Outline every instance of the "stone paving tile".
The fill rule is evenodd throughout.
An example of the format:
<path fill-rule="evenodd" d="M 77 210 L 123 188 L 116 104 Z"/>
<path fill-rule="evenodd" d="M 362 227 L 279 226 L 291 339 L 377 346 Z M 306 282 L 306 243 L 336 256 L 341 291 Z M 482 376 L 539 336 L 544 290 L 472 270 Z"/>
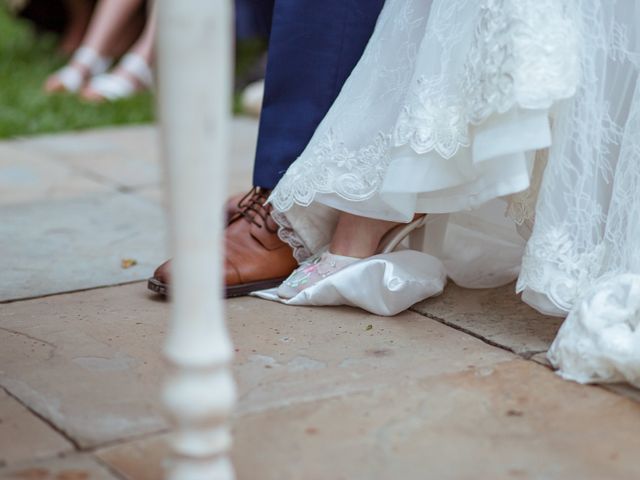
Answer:
<path fill-rule="evenodd" d="M 606 389 L 619 395 L 621 395 L 640 403 L 640 389 L 635 388 L 628 384 L 618 383 L 613 384 L 603 384 L 602 387 Z"/>
<path fill-rule="evenodd" d="M 253 163 L 256 145 L 258 124 L 256 120 L 250 119 L 243 117 L 236 117 L 232 124 L 232 137 L 230 157 L 227 167 L 229 180 L 226 188 L 229 195 L 248 191 L 252 184 Z M 132 193 L 158 204 L 165 205 L 164 194 L 162 185 L 155 185 L 134 189 Z"/>
<path fill-rule="evenodd" d="M 76 454 L 72 454 L 61 458 L 54 458 L 36 461 L 27 462 L 15 467 L 0 469 L 0 480 L 120 480 L 120 477 L 112 474 L 108 468 L 101 464 L 89 455 Z"/>
<path fill-rule="evenodd" d="M 599 387 L 622 396 L 623 396 L 640 403 L 640 390 L 628 384 L 620 383 L 615 383 L 613 384 L 599 384 Z M 553 368 L 547 357 L 547 352 L 542 352 L 531 357 L 531 360 L 553 370 Z"/>
<path fill-rule="evenodd" d="M 0 205 L 6 206 L 12 204 L 27 203 L 73 197 L 95 192 L 105 192 L 109 190 L 106 186 L 83 175 L 70 167 L 45 157 L 37 153 L 30 153 L 5 143 L 0 143 Z"/>
<path fill-rule="evenodd" d="M 34 137 L 10 142 L 16 147 L 28 152 L 36 152 L 75 168 L 111 186 L 124 187 L 134 187 L 159 183 L 161 174 L 158 161 L 159 149 L 156 128 L 146 125 L 137 127 L 111 128 Z"/>
<path fill-rule="evenodd" d="M 152 125 L 71 133 L 0 142 L 0 249 L 3 253 L 0 263 L 0 302 L 115 284 L 143 279 L 166 257 L 165 249 L 166 227 L 163 211 L 156 129 Z M 231 152 L 229 166 L 229 193 L 246 191 L 250 185 L 258 124 L 254 119 L 238 118 L 233 120 Z M 119 265 L 123 258 L 133 258 L 139 263 L 135 268 L 123 269 Z M 119 195 L 113 190 L 125 186 L 128 194 Z"/>
<path fill-rule="evenodd" d="M 492 366 L 421 379 L 399 380 L 394 384 L 343 396 L 317 400 L 241 416 L 234 421 L 234 458 L 239 480 L 261 480 L 392 479 L 531 479 L 560 480 L 577 478 L 588 480 L 639 478 L 640 470 L 637 454 L 640 444 L 640 405 L 595 387 L 587 387 L 563 381 L 548 370 L 532 362 L 515 360 Z M 165 435 L 107 448 L 96 453 L 102 460 L 129 480 L 148 480 L 159 478 L 162 460 L 167 452 Z"/>
<path fill-rule="evenodd" d="M 0 321 L 0 384 L 84 447 L 90 447 L 125 438 L 160 431 L 166 426 L 158 400 L 163 363 L 160 356 L 165 324 L 169 314 L 168 304 L 150 297 L 143 284 L 129 285 L 11 303 L 3 306 Z M 394 318 L 377 317 L 351 308 L 296 308 L 251 298 L 241 298 L 227 302 L 230 329 L 237 349 L 234 371 L 239 383 L 240 403 L 238 412 L 245 413 L 368 389 L 406 378 L 420 378 L 471 369 L 482 369 L 514 358 L 513 354 L 487 345 L 479 340 L 412 312 L 407 312 Z"/>
<path fill-rule="evenodd" d="M 533 361 L 549 368 L 553 368 L 550 362 L 547 357 L 547 352 L 542 352 L 532 356 L 531 359 Z"/>
<path fill-rule="evenodd" d="M 288 307 L 277 303 L 250 298 L 242 298 L 228 303 L 229 322 L 237 353 L 234 368 L 240 384 L 240 399 L 239 412 L 244 413 L 325 397 L 335 396 L 388 384 L 398 379 L 432 376 L 474 368 L 484 368 L 514 358 L 511 353 L 487 345 L 476 339 L 412 312 L 405 312 L 393 318 L 378 317 L 357 309 L 347 308 Z"/>
<path fill-rule="evenodd" d="M 121 283 L 146 278 L 160 262 L 165 260 L 165 226 L 164 213 L 160 207 L 134 197 L 134 196 L 117 193 L 101 194 L 29 204 L 0 206 L 0 291 L 0 301 L 20 299 L 67 291 Z M 135 259 L 138 264 L 125 270 L 121 264 L 122 259 Z"/>
<path fill-rule="evenodd" d="M 252 169 L 241 167 L 242 168 L 235 167 L 229 177 L 229 181 L 226 187 L 228 196 L 240 193 L 247 193 L 252 184 Z M 166 207 L 167 203 L 164 190 L 161 186 L 155 186 L 145 187 L 133 190 L 130 193 L 153 203 Z"/>
<path fill-rule="evenodd" d="M 165 461 L 170 458 L 170 453 L 168 441 L 168 434 L 162 434 L 148 437 L 139 440 L 123 443 L 97 450 L 95 454 L 101 461 L 127 480 L 155 480 L 163 478 Z M 272 432 L 260 432 L 260 435 L 272 436 Z"/>
<path fill-rule="evenodd" d="M 161 174 L 158 132 L 155 126 L 145 125 L 136 127 L 111 128 L 35 137 L 7 143 L 26 152 L 35 152 L 54 159 L 115 187 L 124 187 L 131 189 L 160 184 Z M 252 171 L 257 133 L 257 120 L 239 117 L 232 121 L 231 157 L 230 170 Z M 241 191 L 248 186 L 243 185 Z"/>
<path fill-rule="evenodd" d="M 412 310 L 440 319 L 451 325 L 465 330 L 496 344 L 521 354 L 546 351 L 552 342 L 562 322 L 560 318 L 543 316 L 521 301 L 512 284 L 497 289 L 463 289 L 450 282 L 442 296 L 429 299 L 414 306 Z"/>
<path fill-rule="evenodd" d="M 239 169 L 252 171 L 257 141 L 258 129 L 258 120 L 246 117 L 235 117 L 232 123 L 231 132 L 232 134 L 230 147 L 231 163 L 227 165 L 232 173 L 235 169 Z"/>
<path fill-rule="evenodd" d="M 4 389 L 0 388 L 0 467 L 11 466 L 21 462 L 55 455 L 73 449 L 72 445 L 67 440 L 39 418 L 30 412 L 22 405 L 6 393 Z"/>
<path fill-rule="evenodd" d="M 43 298 L 3 305 L 0 320 L 0 384 L 31 408 L 47 419 L 84 447 L 165 428 L 157 403 L 161 373 L 160 346 L 168 309 L 164 303 L 149 300 L 141 283 L 125 286 Z"/>
<path fill-rule="evenodd" d="M 143 187 L 130 191 L 129 194 L 130 194 L 166 208 L 168 205 L 165 194 L 164 188 L 159 185 L 154 185 L 147 187 Z"/>

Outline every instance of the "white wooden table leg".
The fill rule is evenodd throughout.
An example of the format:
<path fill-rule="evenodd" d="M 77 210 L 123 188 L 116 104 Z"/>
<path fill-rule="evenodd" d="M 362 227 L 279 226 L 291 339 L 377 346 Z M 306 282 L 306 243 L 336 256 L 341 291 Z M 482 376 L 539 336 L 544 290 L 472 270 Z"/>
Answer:
<path fill-rule="evenodd" d="M 167 462 L 167 478 L 174 480 L 230 480 L 235 476 L 228 456 L 231 440 L 228 422 L 236 400 L 235 384 L 229 368 L 233 350 L 226 328 L 222 299 L 223 223 L 231 93 L 232 8 L 229 0 L 157 0 L 158 16 L 158 98 L 165 171 L 169 197 L 172 254 L 173 258 L 171 287 L 172 315 L 165 351 L 170 369 L 164 390 L 164 401 L 176 430 L 172 443 L 174 457 Z"/>

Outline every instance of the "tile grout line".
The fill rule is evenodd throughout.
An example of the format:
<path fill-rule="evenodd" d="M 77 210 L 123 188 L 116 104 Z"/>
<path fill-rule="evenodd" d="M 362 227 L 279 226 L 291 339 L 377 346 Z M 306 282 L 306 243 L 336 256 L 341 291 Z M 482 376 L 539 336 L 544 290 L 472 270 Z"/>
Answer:
<path fill-rule="evenodd" d="M 435 315 L 428 313 L 410 309 L 413 312 L 430 319 L 480 340 L 489 345 L 512 353 L 526 360 L 530 360 L 537 354 L 546 352 L 548 350 L 535 350 L 522 352 L 518 352 L 509 347 L 489 339 L 477 333 L 448 321 Z"/>
<path fill-rule="evenodd" d="M 102 285 L 91 287 L 59 292 L 51 293 L 38 296 L 19 298 L 16 299 L 0 300 L 0 305 L 3 305 L 21 302 L 46 298 L 59 296 L 68 294 L 72 294 L 104 289 L 129 285 L 146 282 L 149 279 L 132 280 L 108 285 Z"/>
<path fill-rule="evenodd" d="M 529 351 L 519 353 L 510 348 L 483 337 L 480 335 L 463 327 L 454 324 L 432 314 L 420 312 L 420 311 L 409 309 L 413 312 L 438 322 L 444 325 L 476 338 L 489 345 L 512 353 L 528 361 L 530 361 L 553 371 L 553 368 L 543 363 L 533 360 L 533 356 L 534 356 L 540 353 L 545 353 L 549 350 Z M 633 401 L 639 402 L 639 401 L 629 396 L 609 388 L 607 384 L 593 383 L 591 384 L 582 384 L 585 386 L 589 386 L 605 390 L 618 396 L 630 399 Z"/>
<path fill-rule="evenodd" d="M 65 167 L 79 175 L 100 185 L 107 187 L 115 192 L 117 192 L 122 185 L 100 174 L 83 167 L 72 164 L 63 160 L 54 154 L 49 154 L 42 152 L 42 154 L 55 163 L 61 166 Z"/>
<path fill-rule="evenodd" d="M 158 181 L 131 186 L 123 184 L 104 175 L 95 172 L 89 169 L 75 164 L 71 164 L 59 158 L 55 155 L 46 155 L 46 158 L 51 160 L 53 163 L 66 168 L 82 177 L 108 189 L 110 193 L 123 194 L 127 195 L 132 194 L 137 197 L 140 190 L 161 185 L 162 181 Z"/>
<path fill-rule="evenodd" d="M 8 396 L 12 398 L 32 414 L 42 421 L 48 426 L 70 443 L 75 451 L 82 451 L 81 447 L 75 439 L 74 439 L 66 432 L 52 421 L 41 414 L 22 401 L 6 387 L 0 385 L 0 389 L 1 388 L 6 392 Z"/>
<path fill-rule="evenodd" d="M 151 438 L 172 433 L 171 429 L 167 427 L 156 431 L 130 435 L 126 437 L 106 441 L 102 443 L 79 450 L 83 453 L 87 453 L 94 454 L 100 450 L 126 444 L 145 440 Z"/>
<path fill-rule="evenodd" d="M 73 453 L 89 454 L 103 465 L 104 462 L 99 458 L 95 454 L 98 450 L 145 439 L 166 434 L 172 431 L 168 428 L 164 428 L 153 432 L 149 432 L 138 435 L 133 435 L 128 437 L 105 442 L 100 444 L 87 447 L 83 447 L 65 431 L 59 427 L 53 422 L 26 404 L 18 397 L 9 390 L 6 386 L 0 385 L 0 387 L 7 395 L 32 414 L 43 422 L 70 443 L 73 448 Z M 58 458 L 60 455 L 64 455 L 69 452 L 63 452 L 48 458 Z M 118 474 L 118 478 L 125 478 Z"/>
<path fill-rule="evenodd" d="M 98 464 L 104 468 L 115 478 L 119 480 L 129 480 L 129 478 L 123 474 L 118 470 L 106 462 L 101 459 L 100 457 L 95 455 L 96 454 L 91 453 L 91 457 Z"/>

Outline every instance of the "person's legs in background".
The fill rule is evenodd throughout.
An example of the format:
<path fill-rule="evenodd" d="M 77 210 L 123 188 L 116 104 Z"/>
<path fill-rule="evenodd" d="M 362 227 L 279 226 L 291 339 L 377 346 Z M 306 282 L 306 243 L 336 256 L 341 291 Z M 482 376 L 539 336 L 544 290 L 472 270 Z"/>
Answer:
<path fill-rule="evenodd" d="M 80 45 L 85 34 L 91 18 L 94 6 L 93 2 L 86 0 L 65 0 L 65 6 L 68 13 L 68 20 L 61 38 L 59 47 L 61 52 L 67 55 L 71 55 Z"/>
<path fill-rule="evenodd" d="M 153 62 L 156 26 L 155 5 L 150 5 L 151 11 L 143 31 L 140 36 L 131 47 L 121 62 L 107 75 L 106 90 L 100 88 L 100 82 L 99 78 L 90 81 L 80 94 L 81 98 L 91 101 L 100 101 L 108 99 L 110 91 L 109 82 L 113 84 L 119 94 L 123 96 L 128 96 L 136 92 L 145 90 L 151 86 L 152 82 L 151 66 Z"/>
<path fill-rule="evenodd" d="M 86 61 L 76 57 L 72 57 L 67 70 L 64 69 L 51 75 L 45 82 L 45 92 L 54 92 L 79 89 L 91 74 L 91 56 L 102 63 L 104 59 L 122 54 L 140 34 L 140 26 L 139 19 L 136 15 L 141 9 L 144 0 L 100 0 L 95 7 L 92 18 L 82 42 L 81 48 L 86 52 L 91 52 L 85 55 Z M 76 71 L 75 77 L 79 77 L 80 84 L 76 88 L 77 81 L 71 82 L 65 81 L 63 72 Z"/>

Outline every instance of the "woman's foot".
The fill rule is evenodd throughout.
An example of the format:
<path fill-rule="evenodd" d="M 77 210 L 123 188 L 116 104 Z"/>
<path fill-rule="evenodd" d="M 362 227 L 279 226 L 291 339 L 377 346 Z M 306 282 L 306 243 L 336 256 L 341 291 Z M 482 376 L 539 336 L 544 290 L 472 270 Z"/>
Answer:
<path fill-rule="evenodd" d="M 353 215 L 342 212 L 340 216 L 329 250 L 316 256 L 300 265 L 282 284 L 278 290 L 278 296 L 287 299 L 292 298 L 305 289 L 356 262 L 387 250 L 392 250 L 405 236 L 416 228 L 420 228 L 424 217 L 419 217 L 411 223 L 404 226 L 405 230 L 396 232 L 401 224 L 394 222 L 375 219 Z"/>
<path fill-rule="evenodd" d="M 85 66 L 72 61 L 66 66 L 50 75 L 46 80 L 44 86 L 44 91 L 49 94 L 67 92 L 72 92 L 83 85 L 88 81 L 90 74 L 89 69 Z M 71 78 L 71 82 L 67 80 Z M 79 86 L 75 87 L 77 83 Z"/>
<path fill-rule="evenodd" d="M 73 93 L 79 91 L 93 75 L 97 75 L 106 71 L 111 63 L 111 60 L 99 54 L 94 50 L 88 47 L 84 46 L 77 49 L 70 61 L 67 65 L 54 73 L 45 82 L 44 89 L 46 93 L 69 92 Z"/>
<path fill-rule="evenodd" d="M 154 44 L 156 24 L 155 6 L 141 35 L 127 54 L 123 56 L 115 69 L 111 73 L 94 77 L 81 93 L 81 98 L 87 101 L 95 102 L 112 101 L 127 98 L 151 88 L 153 84 L 153 74 L 151 66 L 154 55 Z"/>
<path fill-rule="evenodd" d="M 325 251 L 302 263 L 278 288 L 277 294 L 281 298 L 289 299 L 294 297 L 303 290 L 313 285 L 361 259 L 357 258 L 338 255 Z"/>
<path fill-rule="evenodd" d="M 342 212 L 339 218 L 332 240 L 329 251 L 335 254 L 362 259 L 376 254 L 382 238 L 392 229 L 399 224 L 395 222 L 387 221 L 364 217 Z"/>
<path fill-rule="evenodd" d="M 80 97 L 86 101 L 95 102 L 112 101 L 130 97 L 144 91 L 148 90 L 152 85 L 153 81 L 151 68 L 146 60 L 141 56 L 133 53 L 125 55 L 119 64 L 112 72 L 94 77 L 81 92 Z"/>

